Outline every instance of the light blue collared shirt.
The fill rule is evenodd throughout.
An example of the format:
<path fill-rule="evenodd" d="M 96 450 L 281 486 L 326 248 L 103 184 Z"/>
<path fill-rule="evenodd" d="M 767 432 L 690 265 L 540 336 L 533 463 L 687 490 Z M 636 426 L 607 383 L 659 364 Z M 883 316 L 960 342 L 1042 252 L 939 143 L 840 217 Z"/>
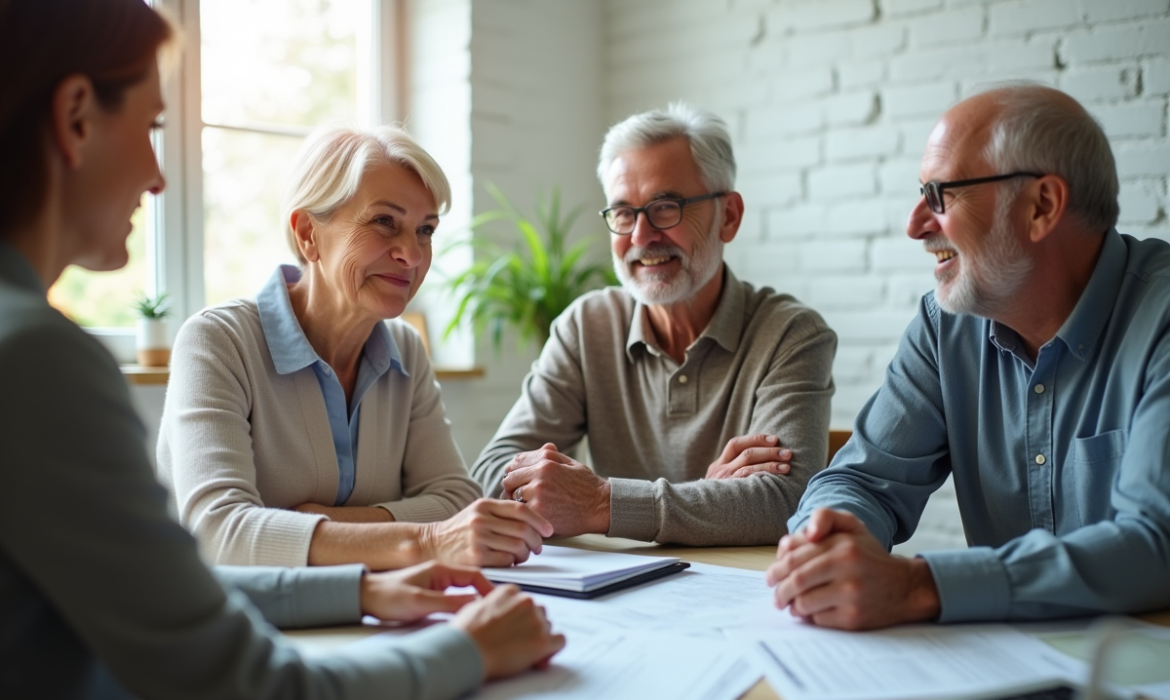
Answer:
<path fill-rule="evenodd" d="M 924 553 L 941 597 L 941 621 L 1027 619 L 1160 609 L 1170 606 L 1170 244 L 1156 240 L 1138 240 L 1109 231 L 1087 287 L 1067 321 L 1031 362 L 1014 330 L 986 319 L 942 312 L 932 293 L 925 296 L 887 371 L 885 383 L 858 414 L 854 435 L 826 470 L 813 478 L 789 529 L 800 530 L 817 506 L 853 511 L 887 548 L 911 537 L 929 495 L 952 473 L 969 549 Z"/>
<path fill-rule="evenodd" d="M 347 407 L 345 393 L 333 369 L 320 358 L 308 341 L 292 308 L 287 286 L 300 280 L 302 272 L 296 266 L 280 265 L 257 296 L 257 305 L 261 324 L 277 374 L 286 375 L 309 367 L 313 369 L 322 391 L 337 458 L 339 473 L 338 489 L 334 505 L 344 505 L 354 490 L 361 401 L 367 390 L 390 368 L 409 376 L 403 365 L 399 350 L 384 323 L 377 323 L 363 348 L 352 404 Z"/>

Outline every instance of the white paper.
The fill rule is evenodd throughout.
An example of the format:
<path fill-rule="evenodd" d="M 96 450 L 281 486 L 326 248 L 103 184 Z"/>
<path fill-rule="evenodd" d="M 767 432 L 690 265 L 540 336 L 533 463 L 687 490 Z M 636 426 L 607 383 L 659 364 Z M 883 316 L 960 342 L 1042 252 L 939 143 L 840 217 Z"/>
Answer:
<path fill-rule="evenodd" d="M 587 634 L 611 631 L 647 631 L 703 637 L 715 640 L 724 639 L 721 629 L 728 624 L 778 613 L 771 606 L 771 590 L 764 584 L 763 573 L 695 563 L 691 569 L 635 587 L 591 600 L 576 600 L 538 594 L 534 596 L 546 609 L 555 629 L 571 629 Z"/>
<path fill-rule="evenodd" d="M 820 700 L 869 700 L 925 698 L 979 698 L 1005 690 L 1029 690 L 1060 681 L 1067 681 L 1078 675 L 1075 666 L 1048 646 L 1005 625 L 916 626 L 858 633 L 829 630 L 802 624 L 788 624 L 775 631 L 741 636 L 767 679 L 785 700 L 816 698 Z"/>
<path fill-rule="evenodd" d="M 571 636 L 565 649 L 555 657 L 548 669 L 530 672 L 516 678 L 490 683 L 473 696 L 477 700 L 507 700 L 512 698 L 569 700 L 675 698 L 682 700 L 735 700 L 758 682 L 760 675 L 749 662 L 728 645 L 694 639 L 642 634 L 599 634 Z"/>
<path fill-rule="evenodd" d="M 664 567 L 679 561 L 678 557 L 654 557 L 584 550 L 560 546 L 544 545 L 540 554 L 531 556 L 526 562 L 507 568 L 487 568 L 483 570 L 486 577 L 494 582 L 536 585 L 578 591 L 588 590 L 651 570 Z"/>

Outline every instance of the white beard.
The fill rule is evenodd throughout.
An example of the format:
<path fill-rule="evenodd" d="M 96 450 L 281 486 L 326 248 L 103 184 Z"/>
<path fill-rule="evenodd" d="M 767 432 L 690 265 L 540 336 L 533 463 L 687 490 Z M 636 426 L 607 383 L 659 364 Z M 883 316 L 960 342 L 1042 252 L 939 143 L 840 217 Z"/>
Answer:
<path fill-rule="evenodd" d="M 615 253 L 613 257 L 615 271 L 623 287 L 635 300 L 644 305 L 669 305 L 690 299 L 712 279 L 722 268 L 723 249 L 724 245 L 718 234 L 721 220 L 721 212 L 718 208 L 706 239 L 694 246 L 689 256 L 673 244 L 655 244 L 645 248 L 631 247 L 622 259 Z M 643 258 L 676 257 L 680 260 L 680 270 L 676 273 L 643 271 L 637 277 L 633 271 L 633 264 Z"/>
<path fill-rule="evenodd" d="M 966 253 L 959 249 L 959 269 L 952 274 L 950 286 L 944 286 L 945 280 L 939 279 L 935 297 L 941 308 L 950 313 L 991 317 L 1008 304 L 1024 284 L 1034 265 L 1012 229 L 1009 217 L 1014 197 L 1001 197 L 997 203 L 993 224 L 986 237 L 982 249 L 977 253 Z"/>

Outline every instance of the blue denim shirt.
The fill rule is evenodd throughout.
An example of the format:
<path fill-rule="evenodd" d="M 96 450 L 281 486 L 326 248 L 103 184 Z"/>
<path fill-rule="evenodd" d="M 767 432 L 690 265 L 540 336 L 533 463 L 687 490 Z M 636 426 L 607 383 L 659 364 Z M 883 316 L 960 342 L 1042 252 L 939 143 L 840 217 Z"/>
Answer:
<path fill-rule="evenodd" d="M 353 492 L 355 481 L 355 464 L 362 397 L 381 375 L 392 368 L 408 377 L 398 347 L 383 323 L 377 323 L 364 346 L 352 403 L 347 407 L 345 392 L 331 367 L 320 358 L 308 341 L 293 311 L 286 285 L 299 281 L 302 273 L 296 266 L 280 265 L 257 296 L 257 305 L 261 324 L 277 373 L 283 375 L 312 367 L 322 391 L 337 457 L 339 472 L 338 490 L 334 505 L 343 505 Z"/>
<path fill-rule="evenodd" d="M 931 293 L 925 296 L 887 371 L 885 383 L 858 414 L 854 435 L 825 471 L 814 477 L 789 527 L 797 532 L 817 506 L 851 510 L 887 548 L 912 536 L 928 498 L 952 473 L 969 549 L 924 553 L 940 593 L 942 621 L 1025 619 L 1158 609 L 1170 606 L 1170 244 L 1156 240 L 1139 240 L 1110 231 L 1085 291 L 1067 320 L 1031 363 L 1015 331 L 984 318 L 942 312 Z"/>

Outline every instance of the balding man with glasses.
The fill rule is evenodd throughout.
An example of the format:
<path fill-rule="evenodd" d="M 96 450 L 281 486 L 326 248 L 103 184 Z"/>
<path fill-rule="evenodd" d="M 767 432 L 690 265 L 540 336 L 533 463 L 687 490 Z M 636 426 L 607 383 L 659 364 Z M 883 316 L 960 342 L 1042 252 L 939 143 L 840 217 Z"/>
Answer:
<path fill-rule="evenodd" d="M 880 388 L 858 416 L 852 438 L 825 471 L 814 477 L 767 576 L 778 604 L 817 624 L 854 630 L 927 620 L 947 622 L 1037 619 L 1170 608 L 1170 244 L 1155 239 L 1139 240 L 1116 232 L 1118 180 L 1110 145 L 1100 127 L 1076 101 L 1059 91 L 1033 84 L 1012 84 L 978 94 L 949 110 L 930 134 L 921 168 L 922 198 L 910 214 L 906 232 L 936 258 L 937 289 L 924 297 Z M 952 475 L 969 549 L 928 552 L 912 559 L 891 556 L 888 549 L 913 534 L 928 496 Z"/>
<path fill-rule="evenodd" d="M 734 191 L 735 162 L 726 125 L 716 117 L 679 105 L 633 116 L 611 128 L 603 144 L 598 173 L 610 204 L 601 213 L 610 231 L 615 269 L 623 285 L 582 296 L 553 325 L 550 338 L 525 381 L 521 396 L 471 470 L 487 494 L 525 502 L 551 522 L 560 537 L 592 532 L 649 541 L 705 545 L 776 543 L 810 476 L 825 466 L 836 336 L 818 315 L 789 296 L 739 281 L 723 262 L 723 247 L 735 237 L 743 218 L 744 200 Z M 568 453 L 587 435 L 593 469 L 571 458 Z"/>

